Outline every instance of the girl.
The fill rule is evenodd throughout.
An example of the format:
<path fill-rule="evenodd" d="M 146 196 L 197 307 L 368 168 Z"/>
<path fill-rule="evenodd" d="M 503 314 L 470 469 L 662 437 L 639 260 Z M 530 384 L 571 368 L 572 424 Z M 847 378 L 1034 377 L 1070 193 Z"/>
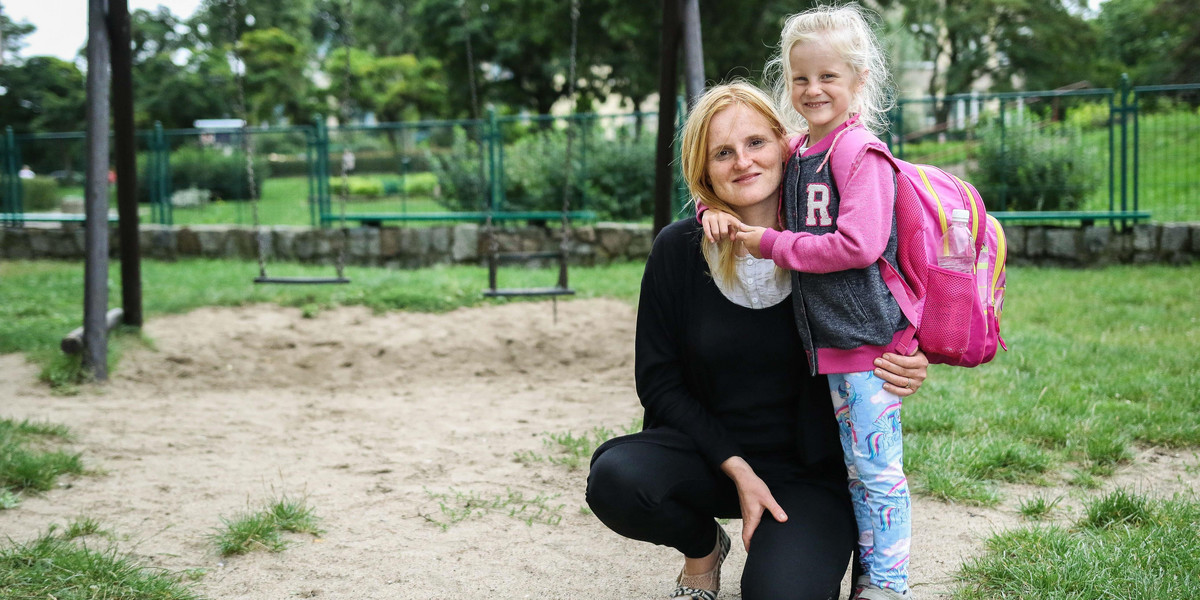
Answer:
<path fill-rule="evenodd" d="M 781 117 L 803 135 L 793 140 L 783 182 L 780 230 L 744 224 L 731 214 L 716 210 L 705 210 L 702 218 L 709 241 L 729 236 L 742 244 L 752 256 L 769 258 L 791 272 L 793 305 L 810 372 L 827 374 L 847 470 L 859 536 L 859 552 L 863 574 L 855 581 L 855 597 L 864 600 L 911 599 L 907 570 L 910 541 L 910 500 L 902 463 L 900 398 L 882 387 L 884 383 L 872 370 L 872 360 L 883 352 L 892 352 L 907 323 L 882 278 L 878 264 L 881 259 L 896 265 L 895 182 L 892 166 L 875 148 L 885 147 L 877 139 L 853 156 L 832 153 L 839 134 L 847 128 L 879 126 L 884 112 L 886 76 L 882 51 L 861 9 L 854 5 L 819 7 L 791 17 L 784 24 L 779 55 L 771 64 L 778 72 L 774 97 Z M 845 181 L 833 180 L 833 166 L 849 168 Z"/>

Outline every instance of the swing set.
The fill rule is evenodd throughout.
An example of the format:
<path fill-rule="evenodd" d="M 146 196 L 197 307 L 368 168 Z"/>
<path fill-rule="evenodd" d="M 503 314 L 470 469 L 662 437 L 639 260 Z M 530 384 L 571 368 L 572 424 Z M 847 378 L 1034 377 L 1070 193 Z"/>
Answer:
<path fill-rule="evenodd" d="M 485 297 L 558 296 L 575 294 L 568 284 L 568 264 L 572 218 L 591 217 L 590 213 L 571 212 L 572 154 L 576 131 L 573 122 L 568 118 L 564 171 L 565 177 L 561 210 L 556 213 L 549 211 L 511 213 L 497 210 L 494 189 L 488 191 L 482 218 L 487 251 L 488 287 L 483 293 Z M 340 172 L 342 183 L 339 195 L 339 231 L 334 277 L 284 277 L 268 275 L 267 258 L 270 252 L 270 234 L 260 223 L 259 193 L 256 188 L 245 97 L 245 64 L 235 41 L 233 51 L 237 67 L 235 110 L 242 122 L 240 141 L 246 164 L 246 185 L 251 203 L 259 274 L 253 281 L 257 284 L 346 284 L 351 282 L 344 274 L 345 256 L 349 236 L 346 209 L 349 193 L 349 174 L 354 161 L 350 143 L 344 143 Z M 501 252 L 497 234 L 498 222 L 520 219 L 543 219 L 559 217 L 562 233 L 557 251 L 531 252 Z M 558 265 L 558 277 L 554 286 L 531 288 L 502 288 L 498 286 L 498 274 L 501 264 L 554 258 Z M 344 0 L 341 45 L 346 49 L 340 106 L 344 124 L 349 122 L 351 73 L 350 50 L 353 46 L 350 29 L 351 0 Z M 572 0 L 570 7 L 571 34 L 567 96 L 573 107 L 576 93 L 576 64 L 579 10 L 579 0 Z M 480 116 L 472 43 L 469 31 L 465 39 L 473 117 L 478 123 Z M 360 221 L 402 220 L 459 217 L 451 214 L 371 214 L 353 216 Z M 231 39 L 237 39 L 236 13 L 240 0 L 228 0 L 227 18 Z M 326 152 L 320 152 L 317 160 L 327 160 Z M 487 180 L 480 160 L 481 181 Z M 480 156 L 484 154 L 483 140 L 479 139 Z M 468 15 L 465 4 L 461 10 L 465 21 Z M 348 132 L 354 128 L 342 127 Z"/>

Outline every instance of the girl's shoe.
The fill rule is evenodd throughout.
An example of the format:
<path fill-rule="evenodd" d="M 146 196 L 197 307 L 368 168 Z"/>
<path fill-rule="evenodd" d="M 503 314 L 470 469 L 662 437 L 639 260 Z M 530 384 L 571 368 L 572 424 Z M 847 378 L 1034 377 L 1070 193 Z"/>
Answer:
<path fill-rule="evenodd" d="M 869 585 L 856 597 L 860 600 L 912 600 L 915 598 L 909 589 L 902 593 L 893 590 L 872 585 Z"/>
<path fill-rule="evenodd" d="M 677 580 L 677 586 L 671 596 L 671 600 L 715 600 L 720 589 L 720 569 L 731 548 L 731 541 L 722 527 L 718 526 L 718 536 L 717 540 L 718 556 L 717 561 L 713 569 L 703 574 L 687 575 L 682 570 Z"/>
<path fill-rule="evenodd" d="M 850 598 L 853 600 L 859 600 L 862 593 L 864 591 L 870 586 L 870 578 L 869 574 L 863 573 L 856 578 L 851 590 Z"/>

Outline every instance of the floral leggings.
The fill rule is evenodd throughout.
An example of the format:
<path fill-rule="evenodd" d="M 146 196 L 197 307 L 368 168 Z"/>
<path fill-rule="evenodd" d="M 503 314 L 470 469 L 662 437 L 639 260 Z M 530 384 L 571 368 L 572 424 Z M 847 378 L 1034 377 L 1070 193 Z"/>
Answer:
<path fill-rule="evenodd" d="M 873 585 L 889 588 L 902 593 L 909 588 L 907 568 L 911 538 L 911 515 L 909 491 L 904 471 L 899 397 L 882 389 L 883 380 L 868 372 L 827 375 L 842 444 L 855 517 L 859 532 L 860 560 Z"/>

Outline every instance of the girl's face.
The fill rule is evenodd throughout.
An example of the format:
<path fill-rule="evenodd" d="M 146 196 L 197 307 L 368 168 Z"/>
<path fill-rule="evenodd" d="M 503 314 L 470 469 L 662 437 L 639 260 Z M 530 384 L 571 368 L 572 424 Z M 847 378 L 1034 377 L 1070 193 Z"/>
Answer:
<path fill-rule="evenodd" d="M 778 196 L 778 189 L 782 181 L 783 161 L 786 152 L 785 141 L 777 136 L 767 119 L 756 111 L 742 104 L 735 104 L 715 114 L 709 125 L 706 160 L 706 170 L 716 196 L 736 209 L 751 209 L 764 206 L 763 202 L 776 203 Z"/>
<path fill-rule="evenodd" d="M 851 106 L 861 86 L 862 78 L 836 51 L 824 38 L 795 43 L 789 53 L 791 72 L 791 99 L 793 107 L 809 123 L 809 144 L 815 143 L 849 119 Z"/>

